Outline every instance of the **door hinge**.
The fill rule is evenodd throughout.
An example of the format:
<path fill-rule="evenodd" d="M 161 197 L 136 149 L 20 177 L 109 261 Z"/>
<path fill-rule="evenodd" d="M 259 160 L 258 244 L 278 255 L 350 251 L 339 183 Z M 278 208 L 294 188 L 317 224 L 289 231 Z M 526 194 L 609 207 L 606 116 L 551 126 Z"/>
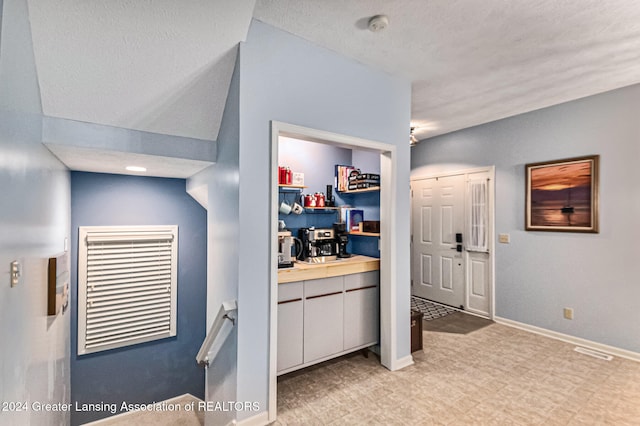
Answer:
<path fill-rule="evenodd" d="M 414 281 L 412 279 L 411 281 L 411 287 L 415 286 L 414 285 Z"/>

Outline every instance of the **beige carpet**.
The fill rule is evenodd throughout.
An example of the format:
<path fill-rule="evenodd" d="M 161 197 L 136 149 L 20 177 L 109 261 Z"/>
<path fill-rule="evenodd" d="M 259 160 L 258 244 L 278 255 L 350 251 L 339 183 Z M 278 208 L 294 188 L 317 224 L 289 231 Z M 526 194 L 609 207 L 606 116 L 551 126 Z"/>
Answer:
<path fill-rule="evenodd" d="M 181 408 L 173 411 L 160 411 L 134 412 L 106 419 L 99 422 L 99 426 L 200 426 L 204 425 L 204 412 L 200 411 L 189 411 L 184 408 L 187 405 L 194 403 L 196 408 L 201 400 L 190 395 L 186 395 L 169 401 L 172 404 L 179 404 Z"/>
<path fill-rule="evenodd" d="M 424 331 L 424 351 L 414 353 L 415 365 L 397 372 L 391 372 L 380 366 L 374 355 L 367 359 L 358 354 L 342 358 L 281 377 L 278 382 L 278 425 L 320 425 L 324 424 L 347 425 L 533 425 L 640 425 L 640 363 L 617 358 L 612 361 L 604 361 L 574 352 L 572 345 L 497 324 L 493 324 L 468 334 L 458 334 Z"/>

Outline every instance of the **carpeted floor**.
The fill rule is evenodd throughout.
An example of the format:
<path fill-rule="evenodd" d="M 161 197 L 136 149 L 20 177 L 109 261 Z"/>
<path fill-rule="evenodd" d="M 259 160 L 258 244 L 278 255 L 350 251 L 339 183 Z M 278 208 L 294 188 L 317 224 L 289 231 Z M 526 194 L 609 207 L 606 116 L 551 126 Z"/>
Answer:
<path fill-rule="evenodd" d="M 415 296 L 411 296 L 411 310 L 416 311 L 420 311 L 423 315 L 423 319 L 428 321 L 436 319 L 450 314 L 456 312 L 456 310 L 452 308 L 439 304 L 433 302 L 425 299 L 419 298 Z"/>

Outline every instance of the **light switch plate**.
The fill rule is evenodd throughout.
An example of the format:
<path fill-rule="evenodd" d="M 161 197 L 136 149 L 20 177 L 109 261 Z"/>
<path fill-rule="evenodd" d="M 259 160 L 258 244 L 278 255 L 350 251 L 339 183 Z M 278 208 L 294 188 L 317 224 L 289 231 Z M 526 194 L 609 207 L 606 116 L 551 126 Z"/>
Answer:
<path fill-rule="evenodd" d="M 510 235 L 508 234 L 499 234 L 499 242 L 502 243 L 506 244 L 510 243 Z"/>
<path fill-rule="evenodd" d="M 11 286 L 11 287 L 15 287 L 16 286 L 20 283 L 20 279 L 22 272 L 22 268 L 20 262 L 16 260 L 16 261 L 11 262 L 10 268 Z"/>

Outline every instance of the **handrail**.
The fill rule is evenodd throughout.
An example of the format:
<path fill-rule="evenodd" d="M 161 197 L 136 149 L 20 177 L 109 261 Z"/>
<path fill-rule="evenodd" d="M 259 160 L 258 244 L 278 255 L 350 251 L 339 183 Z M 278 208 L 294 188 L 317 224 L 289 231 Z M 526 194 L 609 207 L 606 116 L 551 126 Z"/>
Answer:
<path fill-rule="evenodd" d="M 210 359 L 209 354 L 214 343 L 224 325 L 225 320 L 229 320 L 232 324 L 232 328 L 235 324 L 235 318 L 228 315 L 232 312 L 237 311 L 237 305 L 236 300 L 223 302 L 213 322 L 209 331 L 206 336 L 196 357 L 197 364 L 204 367 L 208 367 Z M 221 347 L 218 347 L 215 354 L 211 357 L 212 361 Z"/>

